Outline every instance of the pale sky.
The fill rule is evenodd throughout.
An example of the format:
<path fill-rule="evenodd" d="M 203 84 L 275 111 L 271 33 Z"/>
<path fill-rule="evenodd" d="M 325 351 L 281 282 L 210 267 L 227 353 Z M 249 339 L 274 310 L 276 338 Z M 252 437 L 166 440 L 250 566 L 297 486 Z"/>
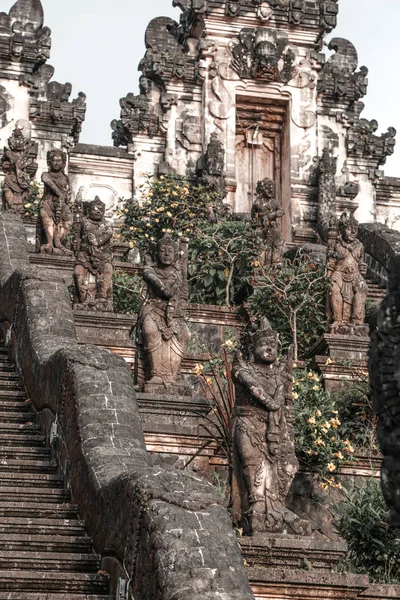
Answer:
<path fill-rule="evenodd" d="M 112 145 L 110 124 L 111 120 L 119 117 L 119 98 L 138 90 L 138 77 L 137 66 L 145 51 L 144 34 L 147 23 L 156 16 L 170 16 L 179 19 L 180 10 L 172 7 L 172 0 L 69 0 L 65 3 L 58 0 L 42 0 L 45 13 L 45 24 L 51 28 L 53 33 L 53 47 L 50 62 L 56 69 L 54 79 L 63 83 L 67 81 L 72 82 L 74 98 L 80 90 L 87 94 L 88 111 L 81 138 L 81 142 L 108 145 Z M 379 4 L 374 0 L 339 0 L 339 25 L 331 36 L 347 38 L 355 44 L 359 55 L 359 64 L 369 67 L 369 93 L 364 100 L 366 107 L 362 117 L 378 120 L 381 132 L 385 132 L 388 126 L 394 126 L 398 132 L 398 146 L 394 156 L 388 160 L 385 170 L 387 175 L 400 176 L 400 79 L 398 71 L 400 52 L 400 0 L 382 0 Z M 8 12 L 13 4 L 13 0 L 0 0 L 0 9 Z"/>

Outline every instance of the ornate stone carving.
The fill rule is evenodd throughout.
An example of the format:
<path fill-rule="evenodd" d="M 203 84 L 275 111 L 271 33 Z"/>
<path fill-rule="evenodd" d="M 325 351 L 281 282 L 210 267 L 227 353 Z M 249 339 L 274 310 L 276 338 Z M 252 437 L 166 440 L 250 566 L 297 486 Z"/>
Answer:
<path fill-rule="evenodd" d="M 261 79 L 269 81 L 282 82 L 286 83 L 294 77 L 295 73 L 294 63 L 295 59 L 295 54 L 289 47 L 289 42 L 288 37 L 285 33 L 272 29 L 263 28 L 249 29 L 241 29 L 239 36 L 239 42 L 230 46 L 232 55 L 232 66 L 242 79 Z"/>
<path fill-rule="evenodd" d="M 318 90 L 322 95 L 323 102 L 327 104 L 334 104 L 338 102 L 345 103 L 349 106 L 354 102 L 366 95 L 368 87 L 368 69 L 363 65 L 357 73 L 358 59 L 358 55 L 356 50 L 352 43 L 345 39 L 339 38 L 333 38 L 329 44 L 328 48 L 335 51 L 335 54 L 331 56 L 325 65 L 319 78 L 318 85 Z"/>
<path fill-rule="evenodd" d="M 333 157 L 332 153 L 328 148 L 324 148 L 322 156 L 318 163 L 319 175 L 319 193 L 318 228 L 318 232 L 322 240 L 326 243 L 328 242 L 331 216 L 336 214 L 336 184 L 337 158 Z"/>
<path fill-rule="evenodd" d="M 333 319 L 330 332 L 347 335 L 351 333 L 363 336 L 368 336 L 369 327 L 364 325 L 365 319 L 365 303 L 368 292 L 368 287 L 363 277 L 366 273 L 365 253 L 364 246 L 357 238 L 358 230 L 358 222 L 350 213 L 343 213 L 339 221 L 332 216 L 329 230 L 327 274 L 330 285 L 330 312 L 329 317 Z"/>
<path fill-rule="evenodd" d="M 33 179 L 36 173 L 38 166 L 35 160 L 37 156 L 37 144 L 30 142 L 30 131 L 26 128 L 19 128 L 18 123 L 16 128 L 8 141 L 9 148 L 4 148 L 4 151 L 1 162 L 1 166 L 4 173 L 4 178 L 2 194 L 2 204 L 4 209 L 9 209 L 20 214 L 23 212 L 24 208 L 30 188 L 30 183 Z"/>
<path fill-rule="evenodd" d="M 119 121 L 115 120 L 110 124 L 114 132 L 112 135 L 115 146 L 127 145 L 132 142 L 132 138 L 137 135 L 143 133 L 147 134 L 150 138 L 158 134 L 160 126 L 160 121 L 155 109 L 152 94 L 154 87 L 154 83 L 146 77 L 142 76 L 140 79 L 140 94 L 135 96 L 132 92 L 120 100 L 121 112 Z"/>
<path fill-rule="evenodd" d="M 284 245 L 284 241 L 279 224 L 279 219 L 283 217 L 285 213 L 276 198 L 274 182 L 268 178 L 258 182 L 256 189 L 257 198 L 252 207 L 252 220 L 255 227 L 261 231 L 266 249 L 260 259 L 261 266 L 271 266 L 275 264 L 279 264 L 282 260 Z"/>
<path fill-rule="evenodd" d="M 197 166 L 197 173 L 200 178 L 201 182 L 209 186 L 213 190 L 217 192 L 221 201 L 226 197 L 225 180 L 224 174 L 225 168 L 225 150 L 223 145 L 218 136 L 218 132 L 213 132 L 205 154 L 199 160 Z"/>
<path fill-rule="evenodd" d="M 290 0 L 289 11 L 289 22 L 295 25 L 298 25 L 302 23 L 305 15 L 306 8 L 306 4 L 305 0 Z"/>
<path fill-rule="evenodd" d="M 359 119 L 351 122 L 347 137 L 347 151 L 349 156 L 375 159 L 377 167 L 385 164 L 387 157 L 393 154 L 396 143 L 395 137 L 397 132 L 393 127 L 389 127 L 386 133 L 380 136 L 374 135 L 378 128 L 378 124 L 376 120 Z"/>
<path fill-rule="evenodd" d="M 44 184 L 44 192 L 40 207 L 40 217 L 38 220 L 37 243 L 37 251 L 43 253 L 72 256 L 73 254 L 66 246 L 66 237 L 71 229 L 73 220 L 69 205 L 71 193 L 68 178 L 64 171 L 67 163 L 67 157 L 66 153 L 60 150 L 53 150 L 48 152 L 47 160 L 49 171 L 42 174 L 42 180 Z"/>
<path fill-rule="evenodd" d="M 138 319 L 137 330 L 137 382 L 144 391 L 151 393 L 189 394 L 189 390 L 181 381 L 181 362 L 186 350 L 190 335 L 185 319 L 185 313 L 188 296 L 187 271 L 188 241 L 183 239 L 178 244 L 167 234 L 157 242 L 157 259 L 153 262 L 149 257 L 143 272 L 143 277 L 147 285 L 147 298 Z"/>
<path fill-rule="evenodd" d="M 338 0 L 320 0 L 320 24 L 324 27 L 327 32 L 329 32 L 336 28 L 337 24 L 337 16 L 339 11 Z"/>
<path fill-rule="evenodd" d="M 236 394 L 234 437 L 234 463 L 235 477 L 239 487 L 241 499 L 241 524 L 245 533 L 251 534 L 262 533 L 287 533 L 301 535 L 310 533 L 309 525 L 284 506 L 291 484 L 298 469 L 298 463 L 294 450 L 292 379 L 292 356 L 287 357 L 278 361 L 278 334 L 272 330 L 269 322 L 266 318 L 261 320 L 260 325 L 242 336 L 241 350 L 237 352 L 232 365 L 232 372 Z"/>
<path fill-rule="evenodd" d="M 113 272 L 111 242 L 113 234 L 113 227 L 107 223 L 105 216 L 106 206 L 97 195 L 93 201 L 82 204 L 78 202 L 76 206 L 74 221 L 74 249 L 76 258 L 74 272 L 76 292 L 76 299 L 75 308 L 83 310 L 113 311 L 112 278 Z"/>

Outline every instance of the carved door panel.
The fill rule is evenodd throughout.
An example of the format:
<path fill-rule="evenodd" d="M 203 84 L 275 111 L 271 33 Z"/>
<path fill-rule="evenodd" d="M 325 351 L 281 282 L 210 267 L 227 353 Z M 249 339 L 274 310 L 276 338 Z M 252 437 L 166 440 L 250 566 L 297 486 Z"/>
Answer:
<path fill-rule="evenodd" d="M 235 211 L 241 213 L 250 213 L 256 195 L 255 193 L 257 182 L 267 177 L 273 180 L 276 185 L 277 198 L 281 198 L 281 144 L 280 135 L 276 133 L 260 133 L 256 127 L 236 136 L 236 177 L 237 185 L 236 194 Z"/>

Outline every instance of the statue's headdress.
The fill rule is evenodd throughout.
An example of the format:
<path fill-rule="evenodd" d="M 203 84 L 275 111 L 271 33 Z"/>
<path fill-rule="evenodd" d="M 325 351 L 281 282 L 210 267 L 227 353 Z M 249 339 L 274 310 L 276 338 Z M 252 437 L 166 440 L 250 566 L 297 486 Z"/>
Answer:
<path fill-rule="evenodd" d="M 267 199 L 274 198 L 275 196 L 275 182 L 268 178 L 265 178 L 257 183 L 256 190 L 257 195 Z"/>
<path fill-rule="evenodd" d="M 341 216 L 339 222 L 339 230 L 342 235 L 348 227 L 350 227 L 358 228 L 358 222 L 355 218 L 353 214 L 348 212 L 344 212 Z"/>
<path fill-rule="evenodd" d="M 106 207 L 105 203 L 98 197 L 100 196 L 96 196 L 95 199 L 89 202 L 89 205 L 93 205 L 95 204 L 101 206 L 101 208 L 105 209 Z"/>
<path fill-rule="evenodd" d="M 47 163 L 49 164 L 52 158 L 56 156 L 60 156 L 62 160 L 64 169 L 67 163 L 67 154 L 63 151 L 60 149 L 55 149 L 47 152 Z"/>
<path fill-rule="evenodd" d="M 178 243 L 173 240 L 169 233 L 165 233 L 163 237 L 158 240 L 157 245 L 157 250 L 158 252 L 160 248 L 164 246 L 172 246 L 174 249 L 175 255 L 177 256 L 179 252 L 180 248 Z"/>
<path fill-rule="evenodd" d="M 253 344 L 256 345 L 259 340 L 269 338 L 277 342 L 278 336 L 277 332 L 273 330 L 272 326 L 270 322 L 267 317 L 262 317 L 259 323 L 258 327 L 255 331 L 253 335 Z"/>

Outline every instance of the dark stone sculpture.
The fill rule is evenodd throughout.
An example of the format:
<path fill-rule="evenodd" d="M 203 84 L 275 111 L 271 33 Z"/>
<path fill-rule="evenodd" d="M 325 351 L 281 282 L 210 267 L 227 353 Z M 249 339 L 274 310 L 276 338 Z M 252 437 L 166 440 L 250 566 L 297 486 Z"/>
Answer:
<path fill-rule="evenodd" d="M 396 143 L 395 137 L 396 135 L 396 129 L 389 127 L 386 133 L 380 136 L 374 135 L 378 128 L 378 124 L 376 120 L 359 119 L 351 120 L 351 125 L 348 131 L 347 142 L 347 151 L 350 156 L 375 159 L 377 167 L 385 164 L 387 157 L 393 154 Z"/>
<path fill-rule="evenodd" d="M 218 198 L 221 203 L 226 196 L 225 181 L 224 173 L 225 167 L 225 149 L 216 132 L 213 132 L 211 136 L 206 152 L 199 160 L 197 164 L 197 174 L 199 177 L 201 183 L 206 185 L 213 191 L 218 192 Z M 225 205 L 220 207 L 224 210 L 229 210 L 229 205 Z"/>
<path fill-rule="evenodd" d="M 272 29 L 263 28 L 251 29 L 241 29 L 239 36 L 239 43 L 231 45 L 232 61 L 232 66 L 242 79 L 261 79 L 269 81 L 284 82 L 286 83 L 292 79 L 295 73 L 294 64 L 295 56 L 293 52 L 289 47 L 289 41 L 287 35 Z"/>
<path fill-rule="evenodd" d="M 37 153 L 37 148 L 36 144 L 30 142 L 29 137 L 24 133 L 23 129 L 17 127 L 8 141 L 9 148 L 4 148 L 1 164 L 4 175 L 2 198 L 3 209 L 9 209 L 19 214 L 23 212 L 25 203 L 30 189 L 30 181 L 32 181 L 36 173 L 38 166 L 35 160 Z"/>
<path fill-rule="evenodd" d="M 105 221 L 105 205 L 97 195 L 93 201 L 86 203 L 85 209 L 79 203 L 76 208 L 74 223 L 74 247 L 76 259 L 74 273 L 76 292 L 76 299 L 75 308 L 83 310 L 113 311 L 112 278 L 113 272 L 111 242 L 114 228 Z"/>
<path fill-rule="evenodd" d="M 282 234 L 278 220 L 286 214 L 275 197 L 275 183 L 267 177 L 263 180 L 258 182 L 256 189 L 257 198 L 252 207 L 251 211 L 253 224 L 256 228 L 261 230 L 266 248 L 260 259 L 261 266 L 270 266 L 278 264 L 282 261 L 283 251 L 285 243 Z"/>
<path fill-rule="evenodd" d="M 38 221 L 37 244 L 37 251 L 42 253 L 72 256 L 73 254 L 65 245 L 65 239 L 71 229 L 73 220 L 69 205 L 71 192 L 70 191 L 69 180 L 64 171 L 67 163 L 67 154 L 61 150 L 53 150 L 48 152 L 47 160 L 49 171 L 42 174 L 42 180 L 44 184 L 44 192 L 42 201 L 40 207 L 40 217 Z"/>
<path fill-rule="evenodd" d="M 330 284 L 330 306 L 333 322 L 331 329 L 332 333 L 350 334 L 350 332 L 365 336 L 368 335 L 368 326 L 364 325 L 365 321 L 365 303 L 368 292 L 368 287 L 363 277 L 366 273 L 365 252 L 363 245 L 357 238 L 358 230 L 358 222 L 350 213 L 343 213 L 339 221 L 333 218 L 331 222 L 328 244 L 328 256 L 327 273 Z"/>
<path fill-rule="evenodd" d="M 265 533 L 288 533 L 300 535 L 309 534 L 309 525 L 285 507 L 285 502 L 292 482 L 299 467 L 294 448 L 292 381 L 292 359 L 290 355 L 278 361 L 278 335 L 265 317 L 257 328 L 243 334 L 241 350 L 237 352 L 233 362 L 232 371 L 236 394 L 234 441 L 234 451 L 235 477 L 240 489 L 241 503 L 241 518 L 244 532 L 248 534 Z"/>
<path fill-rule="evenodd" d="M 144 391 L 152 393 L 167 393 L 185 395 L 189 393 L 188 388 L 181 383 L 181 364 L 190 336 L 188 327 L 185 320 L 185 313 L 188 296 L 187 271 L 188 241 L 183 238 L 178 244 L 167 234 L 157 242 L 157 258 L 155 262 L 148 259 L 148 265 L 144 268 L 143 277 L 147 285 L 147 298 L 138 319 L 137 330 L 137 382 Z"/>

